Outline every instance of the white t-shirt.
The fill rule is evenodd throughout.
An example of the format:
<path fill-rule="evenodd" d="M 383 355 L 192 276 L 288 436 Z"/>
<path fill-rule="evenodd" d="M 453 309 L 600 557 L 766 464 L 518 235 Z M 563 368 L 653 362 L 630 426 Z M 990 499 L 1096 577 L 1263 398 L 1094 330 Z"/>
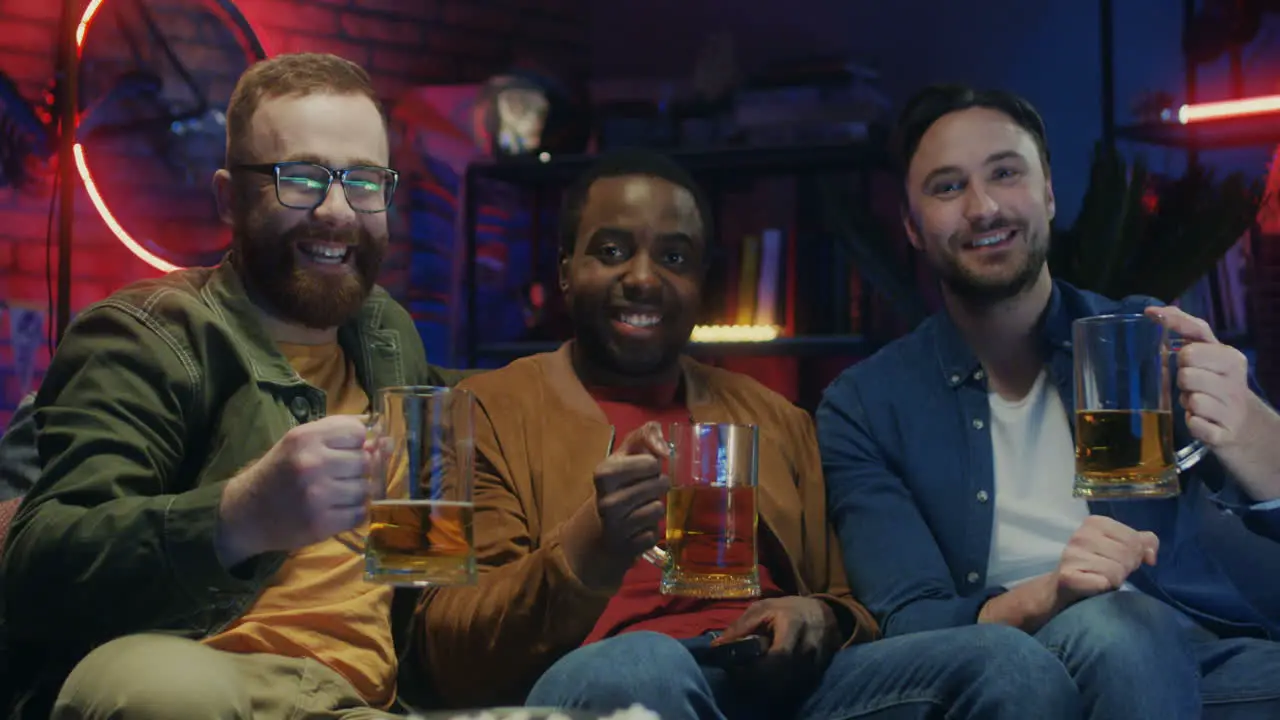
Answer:
<path fill-rule="evenodd" d="M 1089 514 L 1086 501 L 1072 497 L 1075 463 L 1073 440 L 1065 407 L 1046 370 L 1042 370 L 1025 398 L 1010 403 L 994 392 L 989 392 L 990 426 L 993 449 L 995 485 L 995 515 L 988 571 L 987 585 L 1010 587 L 1055 569 L 1067 542 Z"/>

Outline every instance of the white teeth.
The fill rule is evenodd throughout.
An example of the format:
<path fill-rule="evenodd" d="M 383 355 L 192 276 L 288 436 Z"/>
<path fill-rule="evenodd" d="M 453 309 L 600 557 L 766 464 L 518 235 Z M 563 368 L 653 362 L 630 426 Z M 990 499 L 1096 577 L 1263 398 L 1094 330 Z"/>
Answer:
<path fill-rule="evenodd" d="M 654 326 L 661 322 L 661 316 L 648 314 L 625 314 L 620 317 L 623 323 L 634 327 L 645 328 Z"/>
<path fill-rule="evenodd" d="M 328 264 L 342 263 L 345 259 L 350 248 L 342 246 L 304 244 L 300 246 L 301 250 L 317 262 Z"/>
<path fill-rule="evenodd" d="M 996 235 L 990 236 L 977 240 L 971 244 L 975 247 L 983 247 L 993 245 L 1002 242 L 1008 238 L 1008 233 L 1001 233 Z"/>

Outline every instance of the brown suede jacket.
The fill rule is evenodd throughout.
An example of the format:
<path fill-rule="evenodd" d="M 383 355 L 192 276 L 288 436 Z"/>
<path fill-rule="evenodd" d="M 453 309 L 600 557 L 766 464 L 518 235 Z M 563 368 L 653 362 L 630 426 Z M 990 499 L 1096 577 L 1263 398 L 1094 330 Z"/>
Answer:
<path fill-rule="evenodd" d="M 472 390 L 476 397 L 475 539 L 481 576 L 477 586 L 432 589 L 423 596 L 421 639 L 436 689 L 452 706 L 519 704 L 540 675 L 565 654 L 581 645 L 613 595 L 588 589 L 569 569 L 559 537 L 560 526 L 593 495 L 593 468 L 606 457 L 613 430 L 576 376 L 567 344 L 555 352 L 519 359 L 505 368 L 469 378 L 458 386 Z M 812 422 L 809 415 L 751 378 L 686 359 L 682 360 L 687 401 L 695 422 L 748 422 L 760 425 L 759 476 L 760 532 L 769 533 L 786 555 L 790 567 L 774 571 L 774 580 L 788 593 L 815 596 L 830 604 L 847 633 L 846 645 L 873 640 L 879 633 L 873 617 L 850 594 L 834 534 L 827 521 L 822 470 Z"/>

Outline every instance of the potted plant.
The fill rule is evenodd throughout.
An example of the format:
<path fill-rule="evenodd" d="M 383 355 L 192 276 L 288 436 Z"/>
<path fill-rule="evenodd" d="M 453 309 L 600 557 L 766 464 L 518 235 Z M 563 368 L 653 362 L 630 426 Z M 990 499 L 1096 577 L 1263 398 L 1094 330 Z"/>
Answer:
<path fill-rule="evenodd" d="M 1165 182 L 1153 176 L 1140 156 L 1130 166 L 1115 150 L 1100 143 L 1095 147 L 1090 183 L 1079 214 L 1071 228 L 1056 233 L 1048 261 L 1055 276 L 1076 285 L 1114 298 L 1139 293 L 1172 303 L 1210 270 L 1255 222 L 1263 195 L 1263 182 L 1247 180 L 1240 172 L 1218 179 L 1212 170 L 1194 162 L 1182 177 Z"/>

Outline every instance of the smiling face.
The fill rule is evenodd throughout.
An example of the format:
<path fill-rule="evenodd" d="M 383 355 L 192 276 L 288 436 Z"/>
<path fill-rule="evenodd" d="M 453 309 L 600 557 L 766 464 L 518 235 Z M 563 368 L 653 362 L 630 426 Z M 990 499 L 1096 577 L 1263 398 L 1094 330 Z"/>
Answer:
<path fill-rule="evenodd" d="M 311 210 L 293 209 L 280 204 L 272 176 L 234 172 L 235 199 L 230 203 L 234 251 L 247 287 L 282 320 L 318 330 L 338 326 L 355 316 L 374 284 L 388 242 L 387 213 L 356 213 L 351 207 L 340 183 L 334 180 L 322 204 Z M 369 97 L 359 94 L 320 93 L 263 98 L 249 124 L 246 164 L 308 161 L 337 170 L 358 165 L 387 166 L 389 154 L 387 136 L 380 113 Z"/>
<path fill-rule="evenodd" d="M 974 302 L 991 303 L 1012 297 L 1033 285 L 1045 266 L 1055 205 L 1051 183 L 1033 136 L 1004 113 L 983 107 L 974 107 L 943 115 L 923 134 L 909 165 L 907 179 L 908 210 L 903 220 L 912 245 L 923 252 L 947 289 L 955 295 Z"/>
<path fill-rule="evenodd" d="M 703 227 L 695 199 L 687 189 L 663 179 L 639 174 L 597 179 L 588 190 L 571 256 L 561 257 L 561 278 L 582 359 L 593 365 L 596 376 L 640 381 L 670 373 L 688 341 L 698 313 L 705 265 Z"/>

